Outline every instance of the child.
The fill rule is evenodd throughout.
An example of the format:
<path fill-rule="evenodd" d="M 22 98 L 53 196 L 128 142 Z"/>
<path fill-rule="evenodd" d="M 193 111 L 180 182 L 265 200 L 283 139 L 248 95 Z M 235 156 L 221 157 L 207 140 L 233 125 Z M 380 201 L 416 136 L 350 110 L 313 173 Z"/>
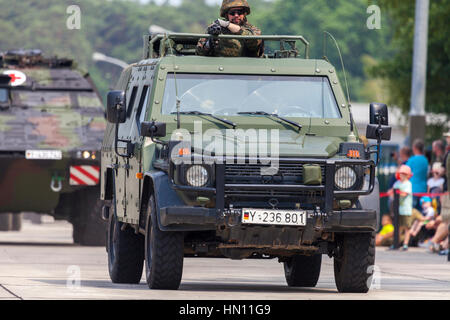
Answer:
<path fill-rule="evenodd" d="M 441 163 L 439 162 L 435 162 L 432 167 L 431 173 L 432 177 L 427 180 L 428 193 L 441 193 L 443 192 L 443 188 L 445 181 L 444 177 L 443 179 L 444 169 Z"/>
<path fill-rule="evenodd" d="M 432 206 L 432 199 L 427 196 L 423 196 L 420 201 L 423 211 L 423 215 L 417 214 L 419 215 L 414 215 L 414 221 L 411 227 L 406 234 L 404 241 L 403 250 L 407 250 L 409 241 L 411 237 L 416 237 L 422 228 L 422 227 L 435 218 L 435 212 Z"/>
<path fill-rule="evenodd" d="M 376 236 L 376 246 L 388 246 L 392 244 L 394 229 L 394 227 L 392 223 L 392 219 L 389 214 L 385 214 L 382 218 L 382 226 L 383 226 L 379 233 Z"/>
<path fill-rule="evenodd" d="M 409 180 L 413 175 L 409 166 L 405 165 L 401 165 L 396 173 L 396 178 L 397 180 L 394 185 L 390 192 L 392 195 L 394 190 L 398 190 L 400 196 L 399 213 L 399 227 L 400 235 L 404 233 L 406 234 L 411 227 L 412 223 L 411 219 L 413 206 L 412 184 Z M 403 250 L 407 250 L 408 248 L 407 244 L 404 243 Z"/>

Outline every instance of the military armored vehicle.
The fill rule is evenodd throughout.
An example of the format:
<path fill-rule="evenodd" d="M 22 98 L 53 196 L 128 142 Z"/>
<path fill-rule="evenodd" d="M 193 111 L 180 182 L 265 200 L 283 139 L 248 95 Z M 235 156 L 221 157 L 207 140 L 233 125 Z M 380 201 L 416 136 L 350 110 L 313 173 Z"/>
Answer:
<path fill-rule="evenodd" d="M 104 108 L 95 87 L 88 74 L 84 74 L 76 68 L 73 60 L 62 58 L 45 58 L 40 50 L 15 50 L 2 53 L 0 59 L 0 168 L 0 217 L 3 230 L 20 230 L 20 213 L 25 211 L 50 214 L 57 219 L 65 219 L 73 223 L 73 236 L 76 243 L 87 245 L 104 245 L 106 225 L 101 218 L 101 203 L 99 199 L 99 180 L 101 143 L 106 125 Z"/>
<path fill-rule="evenodd" d="M 115 90 L 107 94 L 107 127 L 102 147 L 101 182 L 101 198 L 106 202 L 102 216 L 109 221 L 107 244 L 109 274 L 114 283 L 139 283 L 144 267 L 148 286 L 154 289 L 177 289 L 181 283 L 184 257 L 227 257 L 233 259 L 258 258 L 278 258 L 283 265 L 288 286 L 313 287 L 317 284 L 323 254 L 333 258 L 337 289 L 341 292 L 368 292 L 375 261 L 374 233 L 377 227 L 379 200 L 375 172 L 381 140 L 390 139 L 387 105 L 376 103 L 370 105 L 370 121 L 366 134 L 369 139 L 377 139 L 377 144 L 366 146 L 361 142 L 352 119 L 349 103 L 344 94 L 335 69 L 328 61 L 309 58 L 309 43 L 301 36 L 247 36 L 219 35 L 217 40 L 234 38 L 239 41 L 259 39 L 276 44 L 277 49 L 266 53 L 263 58 L 235 57 L 231 58 L 195 56 L 195 48 L 198 40 L 210 35 L 167 33 L 144 38 L 144 58 L 123 71 Z M 298 43 L 305 46 L 304 54 L 297 47 Z"/>

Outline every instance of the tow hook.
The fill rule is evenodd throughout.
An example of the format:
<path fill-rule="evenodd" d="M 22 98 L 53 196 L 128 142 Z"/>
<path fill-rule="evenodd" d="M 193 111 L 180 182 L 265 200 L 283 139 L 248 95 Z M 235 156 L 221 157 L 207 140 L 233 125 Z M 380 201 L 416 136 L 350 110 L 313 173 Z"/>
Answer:
<path fill-rule="evenodd" d="M 62 189 L 62 182 L 63 178 L 56 175 L 55 174 L 52 178 L 50 185 L 51 190 L 54 192 L 60 192 Z"/>

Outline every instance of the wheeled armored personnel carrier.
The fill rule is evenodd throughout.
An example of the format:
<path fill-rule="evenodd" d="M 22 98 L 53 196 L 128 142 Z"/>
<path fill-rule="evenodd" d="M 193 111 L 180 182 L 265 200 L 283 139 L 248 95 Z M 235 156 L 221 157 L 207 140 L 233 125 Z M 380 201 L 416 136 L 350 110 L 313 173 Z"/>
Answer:
<path fill-rule="evenodd" d="M 96 89 L 89 76 L 76 69 L 73 60 L 60 58 L 45 58 L 39 50 L 15 50 L 5 52 L 0 55 L 0 208 L 1 229 L 6 230 L 18 230 L 20 226 L 20 212 L 33 212 L 51 214 L 57 219 L 65 219 L 73 223 L 73 234 L 75 242 L 86 245 L 103 245 L 105 241 L 104 231 L 105 225 L 101 218 L 101 204 L 99 195 L 100 147 L 106 125 L 104 116 L 105 111 Z"/>
<path fill-rule="evenodd" d="M 308 58 L 309 44 L 302 36 L 238 36 L 220 35 L 214 40 L 233 39 L 240 41 L 259 39 L 280 44 L 278 49 L 265 54 L 263 58 L 195 56 L 197 41 L 210 35 L 167 33 L 144 38 L 144 58 L 123 71 L 116 89 L 108 94 L 107 111 L 108 123 L 102 148 L 101 197 L 106 203 L 103 214 L 109 221 L 107 245 L 110 278 L 117 283 L 139 283 L 144 265 L 148 286 L 155 289 L 178 289 L 182 277 L 183 259 L 187 256 L 244 258 L 278 258 L 283 265 L 288 286 L 313 287 L 317 284 L 323 255 L 333 258 L 337 289 L 341 292 L 368 292 L 375 261 L 374 233 L 377 227 L 379 197 L 375 172 L 377 161 L 372 155 L 378 153 L 381 141 L 390 139 L 387 105 L 375 103 L 370 105 L 370 121 L 366 134 L 369 139 L 377 139 L 377 144 L 366 146 L 361 142 L 352 119 L 349 101 L 345 96 L 333 65 L 326 61 Z M 296 46 L 300 43 L 306 47 L 302 55 Z"/>

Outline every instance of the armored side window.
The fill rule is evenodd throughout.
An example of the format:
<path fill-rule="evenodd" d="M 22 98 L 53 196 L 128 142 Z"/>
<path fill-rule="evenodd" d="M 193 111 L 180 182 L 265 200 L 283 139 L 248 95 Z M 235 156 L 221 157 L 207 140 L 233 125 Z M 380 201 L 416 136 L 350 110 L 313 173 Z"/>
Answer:
<path fill-rule="evenodd" d="M 134 87 L 133 87 L 130 99 L 128 100 L 129 102 L 127 108 L 127 118 L 130 118 L 135 101 L 136 96 L 138 87 L 136 86 Z"/>
<path fill-rule="evenodd" d="M 140 123 L 142 120 L 141 113 L 144 106 L 147 102 L 148 87 L 147 85 L 143 87 L 139 103 L 138 109 L 136 113 L 136 122 L 138 126 L 138 130 L 140 130 Z M 145 114 L 145 110 L 143 113 Z"/>

